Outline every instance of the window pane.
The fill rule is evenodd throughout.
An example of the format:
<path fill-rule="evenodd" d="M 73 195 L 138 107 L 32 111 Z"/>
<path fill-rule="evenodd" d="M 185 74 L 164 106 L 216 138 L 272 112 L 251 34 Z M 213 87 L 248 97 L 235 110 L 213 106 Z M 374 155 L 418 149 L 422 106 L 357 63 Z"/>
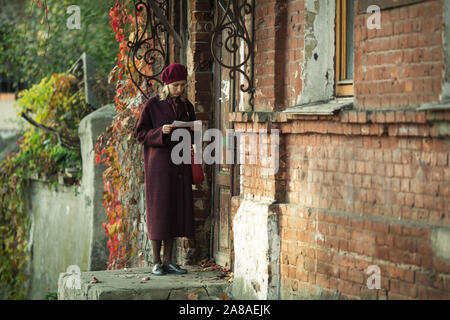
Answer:
<path fill-rule="evenodd" d="M 353 79 L 353 47 L 354 49 L 353 42 L 353 32 L 354 10 L 354 0 L 346 0 L 346 5 L 347 9 L 346 16 L 346 53 L 346 71 L 347 79 Z"/>

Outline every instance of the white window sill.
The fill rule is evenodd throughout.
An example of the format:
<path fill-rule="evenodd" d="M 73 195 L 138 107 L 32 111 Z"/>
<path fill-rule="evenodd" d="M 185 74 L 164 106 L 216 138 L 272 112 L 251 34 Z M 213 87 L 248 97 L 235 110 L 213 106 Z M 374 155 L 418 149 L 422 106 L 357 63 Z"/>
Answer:
<path fill-rule="evenodd" d="M 350 97 L 351 98 L 341 98 L 333 100 L 327 101 L 316 102 L 290 107 L 281 112 L 287 114 L 310 115 L 332 115 L 336 112 L 342 110 L 347 110 L 353 108 L 354 98 Z"/>

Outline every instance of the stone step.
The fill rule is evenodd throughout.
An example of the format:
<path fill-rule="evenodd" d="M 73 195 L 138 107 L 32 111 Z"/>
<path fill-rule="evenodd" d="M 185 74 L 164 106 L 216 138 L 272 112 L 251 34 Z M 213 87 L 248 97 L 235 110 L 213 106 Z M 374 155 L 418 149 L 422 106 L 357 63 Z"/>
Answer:
<path fill-rule="evenodd" d="M 188 270 L 187 274 L 181 275 L 169 274 L 161 276 L 156 276 L 151 273 L 151 268 L 133 268 L 116 270 L 94 271 L 82 272 L 78 279 L 76 274 L 62 273 L 59 275 L 58 286 L 58 300 L 185 300 L 189 299 L 208 300 L 218 300 L 224 297 L 230 297 L 230 284 L 219 271 L 205 271 L 199 266 L 182 266 Z M 93 280 L 94 276 L 98 281 Z"/>

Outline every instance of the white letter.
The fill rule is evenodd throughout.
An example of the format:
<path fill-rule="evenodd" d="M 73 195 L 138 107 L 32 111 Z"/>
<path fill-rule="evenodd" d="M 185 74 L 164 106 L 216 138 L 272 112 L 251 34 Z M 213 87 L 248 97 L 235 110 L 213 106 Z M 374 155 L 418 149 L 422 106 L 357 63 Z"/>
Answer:
<path fill-rule="evenodd" d="M 381 287 L 380 268 L 376 265 L 372 265 L 368 267 L 366 271 L 366 274 L 369 274 L 374 273 L 369 277 L 368 278 L 366 284 L 369 289 L 380 289 Z"/>
<path fill-rule="evenodd" d="M 80 7 L 76 5 L 72 5 L 67 8 L 67 13 L 70 14 L 73 12 L 73 15 L 68 18 L 67 23 L 67 28 L 70 29 L 81 29 L 80 22 Z"/>
<path fill-rule="evenodd" d="M 232 129 L 227 129 L 226 132 L 226 143 L 225 141 L 226 147 L 226 157 L 225 164 L 234 164 L 234 150 L 235 146 L 234 137 L 235 137 L 234 130 Z"/>
<path fill-rule="evenodd" d="M 196 164 L 201 164 L 202 160 L 202 128 L 203 128 L 201 120 L 198 120 L 194 122 L 194 143 L 195 147 L 194 162 Z"/>
<path fill-rule="evenodd" d="M 70 273 L 70 275 L 67 280 L 66 283 L 66 287 L 69 289 L 81 289 L 81 287 L 80 274 L 81 274 L 79 266 L 75 265 L 70 265 L 67 269 L 66 273 Z"/>
<path fill-rule="evenodd" d="M 279 167 L 279 129 L 272 129 L 270 135 L 270 144 L 271 154 L 270 159 L 271 163 L 270 170 L 274 170 L 269 173 L 274 175 L 278 173 Z"/>
<path fill-rule="evenodd" d="M 203 153 L 203 157 L 206 164 L 212 164 L 214 163 L 219 164 L 223 164 L 223 156 L 222 158 L 223 150 L 223 146 L 222 135 L 219 129 L 211 128 L 213 129 L 209 129 L 205 132 L 204 139 L 206 141 L 211 141 L 212 137 L 214 137 L 214 141 L 207 145 Z M 213 151 L 215 155 L 212 156 Z"/>
<path fill-rule="evenodd" d="M 252 132 L 244 132 L 240 133 L 237 133 L 236 137 L 237 137 L 239 145 L 238 152 L 238 158 L 239 164 L 246 164 L 247 146 L 246 138 L 249 138 L 248 150 L 248 154 L 249 164 L 257 164 L 257 156 L 258 152 L 257 147 L 257 137 L 256 133 Z"/>
<path fill-rule="evenodd" d="M 178 129 L 174 130 L 171 137 L 171 141 L 179 141 L 181 136 L 182 141 L 175 145 L 172 150 L 171 155 L 172 162 L 175 164 L 180 164 L 182 163 L 187 164 L 191 164 L 191 136 L 188 129 Z M 183 152 L 183 157 L 180 156 L 181 149 Z"/>
<path fill-rule="evenodd" d="M 367 13 L 373 13 L 367 20 L 367 28 L 370 29 L 380 29 L 381 27 L 381 20 L 380 7 L 376 5 L 372 5 L 367 8 Z"/>

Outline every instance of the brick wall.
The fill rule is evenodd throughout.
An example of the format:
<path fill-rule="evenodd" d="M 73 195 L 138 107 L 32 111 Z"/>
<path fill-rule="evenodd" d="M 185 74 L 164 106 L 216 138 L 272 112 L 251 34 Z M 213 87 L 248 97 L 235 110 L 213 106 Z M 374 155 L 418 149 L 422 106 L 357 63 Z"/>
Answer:
<path fill-rule="evenodd" d="M 278 1 L 255 1 L 255 85 L 256 89 L 255 96 L 255 110 L 267 110 L 280 109 L 293 101 L 300 92 L 302 87 L 301 72 L 301 63 L 303 59 L 304 32 L 304 0 L 286 1 L 276 0 Z"/>
<path fill-rule="evenodd" d="M 309 23 L 311 13 L 304 8 L 311 4 L 306 1 L 267 1 L 256 4 L 256 32 L 255 75 L 256 83 L 255 110 L 268 110 L 273 112 L 243 112 L 230 114 L 236 130 L 248 133 L 274 129 L 280 129 L 279 161 L 281 167 L 276 175 L 263 175 L 265 166 L 262 159 L 250 165 L 249 145 L 242 169 L 242 198 L 254 200 L 273 199 L 278 209 L 281 243 L 280 253 L 281 299 L 303 298 L 364 299 L 450 299 L 450 253 L 447 245 L 450 240 L 450 111 L 417 111 L 419 104 L 441 101 L 444 66 L 442 38 L 443 29 L 443 1 L 428 1 L 381 11 L 381 30 L 366 30 L 367 14 L 355 16 L 355 108 L 350 111 L 341 111 L 333 115 L 288 115 L 277 111 L 291 105 L 293 100 L 306 87 L 295 77 L 296 67 L 304 65 L 307 42 L 302 31 Z M 380 289 L 370 289 L 367 284 L 369 266 L 378 266 L 380 273 Z"/>
<path fill-rule="evenodd" d="M 424 103 L 438 101 L 442 92 L 443 66 L 443 6 L 442 1 L 427 1 L 417 4 L 381 11 L 381 29 L 367 29 L 366 20 L 370 14 L 364 14 L 355 16 L 354 37 L 354 70 L 355 94 L 359 108 L 364 109 L 399 107 L 413 108 Z"/>
<path fill-rule="evenodd" d="M 243 198 L 272 196 L 281 203 L 279 212 L 281 244 L 280 271 L 282 282 L 280 298 L 401 299 L 414 298 L 421 299 L 450 298 L 449 276 L 450 266 L 448 249 L 439 249 L 438 231 L 448 232 L 450 224 L 450 178 L 448 132 L 438 126 L 449 128 L 449 112 L 415 112 L 411 111 L 385 112 L 359 112 L 352 111 L 333 116 L 294 116 L 295 120 L 276 115 L 272 126 L 280 128 L 285 151 L 280 152 L 280 172 L 269 180 L 261 174 L 262 163 L 243 165 Z M 372 265 L 380 267 L 381 287 L 378 291 L 367 288 L 367 268 Z M 255 123 L 256 117 L 248 117 L 245 124 L 241 115 L 233 114 L 231 120 L 242 119 L 235 127 L 257 132 L 268 123 Z M 283 189 L 284 193 L 276 193 L 277 187 Z"/>
<path fill-rule="evenodd" d="M 279 170 L 275 175 L 264 175 L 264 158 L 250 165 L 250 149 L 242 168 L 242 199 L 254 201 L 272 199 L 277 207 L 281 238 L 280 269 L 280 299 L 304 298 L 363 299 L 450 299 L 450 293 L 450 158 L 450 111 L 416 111 L 418 105 L 441 100 L 444 67 L 442 37 L 443 31 L 443 1 L 429 1 L 381 11 L 381 30 L 366 30 L 367 14 L 355 16 L 355 108 L 350 111 L 341 111 L 333 115 L 306 115 L 286 114 L 278 111 L 291 105 L 298 94 L 304 94 L 305 85 L 295 77 L 296 69 L 289 66 L 304 67 L 309 48 L 301 29 L 311 25 L 310 1 L 300 1 L 256 1 L 255 19 L 256 27 L 255 77 L 256 83 L 255 112 L 240 112 L 229 115 L 237 131 L 248 133 L 274 129 L 280 129 Z M 371 275 L 366 273 L 368 266 L 377 266 L 380 271 L 380 289 L 369 289 L 367 281 Z M 319 56 L 329 53 L 318 52 Z"/>
<path fill-rule="evenodd" d="M 287 288 L 284 292 L 287 296 L 306 292 L 321 297 L 358 298 L 398 299 L 405 298 L 427 299 L 432 298 L 450 298 L 449 276 L 450 264 L 435 251 L 431 234 L 436 227 L 450 226 L 450 173 L 448 139 L 430 138 L 437 135 L 432 124 L 425 121 L 433 115 L 409 113 L 412 123 L 406 123 L 405 113 L 400 113 L 396 123 L 395 117 L 377 119 L 382 112 L 374 113 L 370 116 L 364 113 L 349 112 L 343 115 L 338 129 L 331 123 L 301 121 L 303 125 L 285 124 L 285 130 L 293 132 L 286 138 L 287 152 L 287 205 L 281 219 L 281 276 Z M 381 272 L 381 290 L 370 290 L 366 285 L 368 276 L 365 271 L 369 265 L 377 265 Z M 351 136 L 342 135 L 346 130 Z"/>
<path fill-rule="evenodd" d="M 187 89 L 188 99 L 193 103 L 197 119 L 203 121 L 204 128 L 208 128 L 212 117 L 212 105 L 213 93 L 212 82 L 213 76 L 212 71 L 213 59 L 210 50 L 210 34 L 207 28 L 212 21 L 211 8 L 211 2 L 207 0 L 196 1 L 188 0 L 188 29 L 189 37 L 186 52 L 187 57 L 186 64 L 188 71 L 188 78 Z M 178 239 L 177 248 L 179 259 L 181 263 L 194 263 L 209 256 L 210 228 L 210 209 L 211 211 L 210 190 L 211 173 L 206 166 L 205 169 L 206 180 L 203 184 L 195 186 L 193 189 L 195 225 L 196 229 L 195 242 L 184 239 Z"/>
<path fill-rule="evenodd" d="M 412 108 L 424 103 L 439 101 L 442 90 L 444 60 L 442 39 L 444 26 L 443 19 L 443 3 L 439 0 L 430 0 L 415 4 L 381 11 L 381 28 L 369 30 L 366 25 L 366 21 L 370 14 L 360 14 L 355 16 L 354 29 L 354 62 L 355 70 L 354 77 L 356 101 L 358 108 L 364 109 L 400 107 Z M 307 35 L 312 37 L 305 38 L 306 28 L 312 28 L 316 13 L 305 8 L 307 0 L 280 0 L 260 1 L 256 0 L 255 5 L 255 66 L 255 110 L 280 110 L 295 104 L 304 87 L 302 73 L 305 61 L 312 52 L 316 40 L 311 32 Z M 321 5 L 316 10 L 324 10 L 325 5 Z M 328 52 L 321 52 L 317 55 L 333 54 Z"/>

